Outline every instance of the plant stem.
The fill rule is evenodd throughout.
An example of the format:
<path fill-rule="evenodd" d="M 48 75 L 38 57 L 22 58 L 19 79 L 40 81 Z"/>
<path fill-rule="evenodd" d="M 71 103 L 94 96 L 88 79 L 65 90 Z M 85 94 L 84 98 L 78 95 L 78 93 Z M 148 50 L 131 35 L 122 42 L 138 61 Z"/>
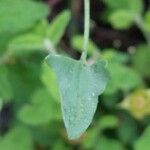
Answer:
<path fill-rule="evenodd" d="M 84 38 L 83 51 L 81 56 L 81 60 L 85 63 L 86 63 L 86 60 L 88 48 L 89 37 L 90 27 L 90 0 L 84 0 Z"/>

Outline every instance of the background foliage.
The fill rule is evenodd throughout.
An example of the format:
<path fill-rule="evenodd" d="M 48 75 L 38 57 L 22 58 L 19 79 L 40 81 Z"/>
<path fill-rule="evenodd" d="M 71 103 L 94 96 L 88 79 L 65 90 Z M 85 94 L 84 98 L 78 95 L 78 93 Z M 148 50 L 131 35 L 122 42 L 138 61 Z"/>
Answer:
<path fill-rule="evenodd" d="M 79 60 L 82 49 L 83 38 L 82 34 L 83 30 L 83 5 L 81 0 L 44 0 L 1 0 L 0 3 L 0 150 L 60 150 L 74 150 L 72 149 L 86 150 L 149 150 L 150 144 L 149 140 L 150 136 L 150 75 L 150 9 L 149 11 L 150 4 L 148 0 L 91 0 L 91 38 L 88 50 L 89 63 L 93 62 L 97 59 L 103 58 L 108 61 L 107 66 L 111 75 L 111 79 L 103 95 L 99 97 L 99 103 L 95 117 L 90 127 L 87 131 L 80 139 L 73 141 L 68 140 L 64 126 L 60 106 L 60 98 L 55 75 L 43 61 L 50 51 L 54 51 Z"/>

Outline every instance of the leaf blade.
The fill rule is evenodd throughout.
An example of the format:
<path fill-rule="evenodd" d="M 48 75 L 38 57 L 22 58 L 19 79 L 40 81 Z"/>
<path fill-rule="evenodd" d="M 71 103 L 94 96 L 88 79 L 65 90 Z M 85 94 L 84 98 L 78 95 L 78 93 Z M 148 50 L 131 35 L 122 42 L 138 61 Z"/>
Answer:
<path fill-rule="evenodd" d="M 105 70 L 105 65 L 104 61 L 99 61 L 93 65 L 91 66 L 84 66 L 81 61 L 77 61 L 70 58 L 58 55 L 49 55 L 46 60 L 48 64 L 52 67 L 56 75 L 60 90 L 61 97 L 63 118 L 64 120 L 68 135 L 69 139 L 75 139 L 79 137 L 88 127 L 92 121 L 94 114 L 95 113 L 98 101 L 98 96 L 102 93 L 106 86 L 109 76 L 108 78 L 108 73 L 106 69 Z"/>

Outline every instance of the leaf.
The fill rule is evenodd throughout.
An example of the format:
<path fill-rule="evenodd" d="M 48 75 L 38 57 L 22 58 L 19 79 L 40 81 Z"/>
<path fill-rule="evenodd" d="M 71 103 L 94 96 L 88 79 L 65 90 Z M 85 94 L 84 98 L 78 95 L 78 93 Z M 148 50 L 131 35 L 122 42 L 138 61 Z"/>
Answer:
<path fill-rule="evenodd" d="M 93 149 L 97 143 L 97 139 L 99 136 L 99 130 L 98 132 L 97 128 L 93 127 L 95 128 L 90 128 L 86 133 L 81 144 L 84 150 L 85 149 Z"/>
<path fill-rule="evenodd" d="M 115 11 L 119 9 L 127 10 L 134 13 L 134 14 L 138 14 L 142 12 L 143 8 L 143 5 L 142 0 L 131 0 L 133 1 L 129 0 L 103 0 L 107 7 L 112 10 Z"/>
<path fill-rule="evenodd" d="M 69 139 L 75 139 L 79 137 L 86 130 L 90 124 L 95 113 L 98 101 L 98 97 L 104 90 L 108 81 L 109 76 L 107 71 L 105 68 L 105 62 L 100 60 L 96 63 L 91 66 L 87 66 L 82 63 L 81 61 L 77 61 L 67 57 L 58 55 L 49 55 L 46 60 L 48 64 L 52 67 L 57 77 L 57 80 L 59 85 L 62 102 L 62 108 L 63 116 L 68 135 Z"/>
<path fill-rule="evenodd" d="M 110 63 L 111 64 L 113 62 L 119 63 L 120 64 L 127 63 L 129 59 L 129 55 L 128 55 L 125 53 L 120 52 L 115 49 L 108 48 L 110 49 L 104 49 L 103 53 L 102 54 L 102 58 L 106 59 L 108 61 L 108 65 Z"/>
<path fill-rule="evenodd" d="M 13 97 L 13 93 L 12 89 L 8 76 L 8 68 L 5 66 L 0 65 L 0 98 L 1 98 L 6 102 L 10 101 Z"/>
<path fill-rule="evenodd" d="M 150 56 L 150 46 L 146 45 L 142 45 L 138 47 L 137 48 L 137 49 L 135 53 L 132 58 L 133 66 L 143 77 L 145 77 L 149 78 L 150 76 L 150 68 L 149 70 L 150 62 L 150 58 L 149 60 Z"/>
<path fill-rule="evenodd" d="M 59 105 L 53 101 L 51 97 L 47 91 L 48 90 L 42 89 L 40 90 L 39 90 L 33 95 L 32 99 L 31 104 L 27 104 L 22 107 L 18 114 L 19 119 L 23 122 L 29 125 L 33 125 L 37 126 L 38 125 L 42 125 L 47 123 L 51 121 L 57 120 L 61 120 L 61 116 L 59 112 Z"/>
<path fill-rule="evenodd" d="M 135 142 L 134 147 L 135 150 L 149 150 L 150 146 L 150 141 L 149 143 L 150 137 L 150 126 L 148 126 L 145 130 L 141 137 Z"/>
<path fill-rule="evenodd" d="M 14 128 L 5 135 L 0 142 L 0 149 L 3 150 L 33 150 L 33 147 L 32 138 L 29 130 L 23 127 L 16 127 Z"/>
<path fill-rule="evenodd" d="M 47 29 L 46 33 L 47 37 L 51 42 L 54 46 L 57 45 L 61 38 L 64 33 L 65 30 L 67 26 L 70 19 L 70 12 L 67 10 L 64 11 L 57 16 L 51 23 L 49 27 Z"/>
<path fill-rule="evenodd" d="M 134 15 L 132 14 L 133 13 L 127 10 L 116 10 L 115 12 L 110 15 L 109 20 L 113 27 L 117 29 L 124 29 L 128 28 L 133 24 L 134 20 Z"/>
<path fill-rule="evenodd" d="M 83 36 L 79 35 L 74 36 L 71 40 L 71 44 L 73 48 L 80 52 L 84 51 L 83 50 L 83 46 L 84 40 Z M 100 52 L 98 48 L 92 40 L 89 40 L 88 47 L 88 54 L 91 55 L 95 52 L 99 53 Z"/>
<path fill-rule="evenodd" d="M 150 32 L 150 10 L 146 12 L 144 18 L 144 25 L 147 32 Z"/>
<path fill-rule="evenodd" d="M 13 93 L 13 100 L 17 102 L 27 100 L 29 100 L 30 96 L 38 89 L 42 86 L 42 83 L 40 81 L 40 71 L 41 71 L 39 67 L 43 58 L 33 56 L 32 58 L 32 62 L 29 58 L 25 60 L 23 58 L 19 63 L 13 64 L 8 66 L 8 76 L 9 82 L 11 85 L 11 86 Z"/>
<path fill-rule="evenodd" d="M 125 150 L 125 149 L 122 144 L 118 141 L 117 140 L 109 139 L 103 136 L 100 136 L 98 140 L 98 142 L 96 146 L 95 150 L 111 150 L 109 149 L 114 150 Z"/>
<path fill-rule="evenodd" d="M 29 54 L 35 51 L 44 49 L 44 41 L 43 37 L 40 36 L 36 34 L 30 33 L 26 33 L 28 34 L 20 35 L 16 37 L 9 43 L 8 48 L 11 54 L 20 55 L 24 56 L 25 54 Z"/>
<path fill-rule="evenodd" d="M 115 9 L 127 7 L 130 0 L 103 0 L 103 1 L 107 7 Z"/>
<path fill-rule="evenodd" d="M 1 111 L 3 106 L 3 102 L 1 96 L 0 98 L 0 113 Z"/>
<path fill-rule="evenodd" d="M 99 121 L 99 129 L 103 130 L 109 128 L 114 128 L 118 126 L 119 122 L 117 117 L 112 115 L 105 115 L 101 117 Z"/>
<path fill-rule="evenodd" d="M 52 69 L 53 68 L 51 68 L 45 63 L 43 63 L 42 66 L 42 72 L 41 79 L 47 89 L 50 93 L 53 99 L 57 101 L 58 102 L 60 102 L 59 89 L 58 85 L 57 84 L 57 80 L 55 75 Z"/>
<path fill-rule="evenodd" d="M 110 94 L 115 93 L 120 90 L 125 91 L 129 91 L 134 88 L 140 86 L 142 86 L 142 82 L 141 78 L 136 71 L 131 68 L 128 67 L 122 64 L 116 63 L 117 62 L 112 62 L 110 63 L 109 61 L 108 69 L 110 73 L 111 77 L 111 80 L 108 85 L 106 89 L 105 94 Z"/>
<path fill-rule="evenodd" d="M 132 116 L 131 117 L 127 111 L 126 113 L 122 111 L 122 113 L 120 115 L 121 118 L 119 123 L 120 123 L 117 129 L 117 134 L 119 138 L 119 140 L 123 142 L 123 143 L 130 144 L 130 145 L 133 144 L 138 136 L 138 131 L 137 133 L 138 127 L 137 122 L 134 120 Z"/>
<path fill-rule="evenodd" d="M 6 51 L 9 41 L 13 38 L 14 35 L 10 34 L 8 34 L 0 33 L 0 55 L 3 55 Z"/>
<path fill-rule="evenodd" d="M 87 131 L 84 137 L 82 143 L 82 147 L 83 145 L 84 149 L 94 149 L 95 145 L 97 145 L 97 140 L 98 142 L 99 135 L 101 135 L 103 130 L 105 129 L 112 128 L 110 129 L 117 127 L 119 122 L 118 121 L 117 117 L 116 117 L 112 115 L 105 115 L 101 117 L 100 118 L 97 122 L 98 122 L 97 125 Z"/>
<path fill-rule="evenodd" d="M 71 148 L 65 144 L 62 140 L 56 140 L 53 146 L 51 146 L 53 147 L 48 150 L 72 150 L 72 148 Z"/>
<path fill-rule="evenodd" d="M 131 26 L 135 21 L 136 16 L 138 16 L 142 15 L 143 7 L 144 5 L 142 0 L 103 0 L 107 7 L 106 11 L 105 12 L 105 18 L 103 19 L 107 18 L 109 19 L 105 19 L 112 24 L 114 28 L 119 29 L 125 29 Z"/>
<path fill-rule="evenodd" d="M 20 0 L 1 0 L 0 3 L 0 33 L 3 32 L 10 33 L 14 33 L 26 30 L 34 26 L 36 22 L 44 18 L 48 15 L 48 7 L 42 3 L 29 0 L 22 1 Z"/>

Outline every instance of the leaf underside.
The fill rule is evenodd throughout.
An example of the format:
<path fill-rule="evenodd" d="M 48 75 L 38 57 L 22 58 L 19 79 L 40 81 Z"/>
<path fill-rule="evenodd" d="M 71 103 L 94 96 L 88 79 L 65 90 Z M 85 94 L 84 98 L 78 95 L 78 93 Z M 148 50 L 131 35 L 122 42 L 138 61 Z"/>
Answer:
<path fill-rule="evenodd" d="M 109 76 L 107 71 L 105 68 L 105 62 L 101 60 L 100 60 L 96 63 L 90 66 L 85 65 L 80 61 L 75 60 L 64 56 L 50 54 L 46 59 L 46 60 L 48 64 L 54 71 L 56 75 L 60 90 L 61 99 L 61 103 L 63 115 L 63 117 L 67 131 L 69 139 L 75 139 L 80 137 L 82 133 L 86 130 L 92 121 L 92 119 L 96 110 L 97 105 L 98 101 L 98 97 L 104 90 L 106 86 Z"/>

